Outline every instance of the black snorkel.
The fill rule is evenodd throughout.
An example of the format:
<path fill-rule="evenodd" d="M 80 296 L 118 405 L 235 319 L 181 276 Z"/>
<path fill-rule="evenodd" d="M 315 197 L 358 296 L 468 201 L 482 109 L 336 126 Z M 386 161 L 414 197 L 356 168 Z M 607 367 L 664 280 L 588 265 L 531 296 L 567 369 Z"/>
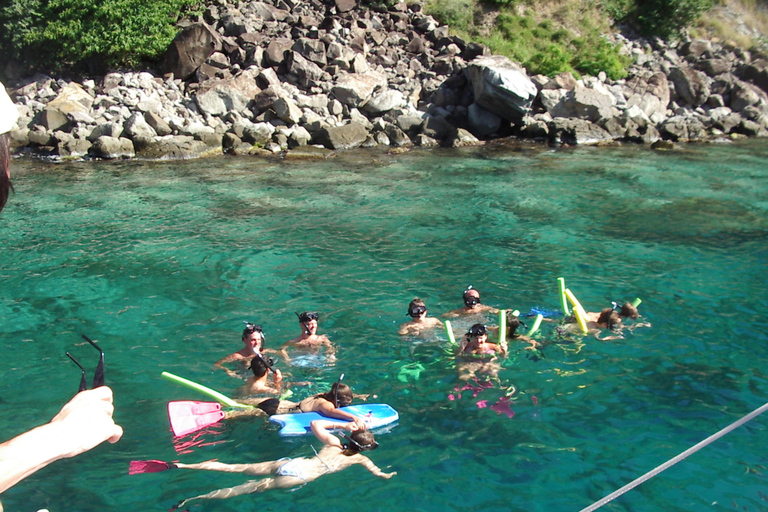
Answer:
<path fill-rule="evenodd" d="M 308 335 L 312 334 L 311 333 L 307 324 L 305 320 L 302 319 L 302 314 L 301 316 L 298 312 L 294 312 L 298 318 L 300 323 L 304 328 L 304 334 Z"/>
<path fill-rule="evenodd" d="M 360 452 L 365 451 L 375 450 L 380 445 L 375 440 L 371 443 L 364 445 L 360 444 L 349 436 L 342 434 L 342 437 L 348 441 L 356 446 Z"/>
<path fill-rule="evenodd" d="M 333 404 L 334 402 L 334 408 L 338 408 L 338 389 L 340 384 L 344 377 L 344 374 L 342 373 L 337 381 L 335 385 L 334 392 L 334 399 Z"/>

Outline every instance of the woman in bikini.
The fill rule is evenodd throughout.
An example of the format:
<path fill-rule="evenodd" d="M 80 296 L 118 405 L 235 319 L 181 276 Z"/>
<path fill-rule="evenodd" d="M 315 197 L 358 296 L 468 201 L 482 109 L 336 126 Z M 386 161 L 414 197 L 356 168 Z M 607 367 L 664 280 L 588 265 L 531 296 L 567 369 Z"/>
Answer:
<path fill-rule="evenodd" d="M 234 487 L 220 489 L 204 494 L 183 500 L 170 510 L 177 510 L 192 500 L 203 499 L 225 499 L 246 494 L 263 492 L 272 489 L 286 489 L 300 486 L 312 481 L 323 475 L 338 472 L 356 464 L 360 464 L 376 476 L 387 479 L 391 478 L 397 472 L 385 473 L 361 452 L 375 449 L 379 446 L 370 430 L 361 429 L 353 422 L 346 423 L 327 420 L 313 420 L 311 424 L 311 430 L 315 437 L 323 443 L 323 448 L 312 457 L 306 458 L 285 459 L 249 464 L 226 464 L 214 461 L 191 464 L 176 463 L 167 465 L 168 469 L 174 468 L 230 472 L 269 477 L 259 480 L 253 480 Z M 344 428 L 352 433 L 344 438 L 349 442 L 343 445 L 340 439 L 326 430 L 332 428 Z"/>

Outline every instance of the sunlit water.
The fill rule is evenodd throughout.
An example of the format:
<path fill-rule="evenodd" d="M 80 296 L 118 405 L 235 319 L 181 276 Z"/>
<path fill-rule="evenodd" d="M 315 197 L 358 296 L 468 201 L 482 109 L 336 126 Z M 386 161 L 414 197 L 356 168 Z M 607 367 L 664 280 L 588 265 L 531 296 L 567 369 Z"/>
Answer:
<path fill-rule="evenodd" d="M 321 328 L 339 348 L 335 366 L 283 368 L 294 381 L 333 382 L 341 372 L 357 392 L 374 394 L 400 411 L 401 420 L 371 456 L 380 467 L 399 472 L 392 480 L 377 479 L 359 466 L 292 490 L 196 504 L 191 510 L 242 511 L 265 510 L 578 511 L 762 405 L 768 395 L 768 298 L 766 272 L 768 252 L 768 150 L 762 140 L 734 145 L 686 146 L 677 152 L 655 153 L 645 148 L 501 149 L 438 150 L 397 155 L 361 152 L 320 162 L 294 162 L 231 158 L 189 162 L 53 164 L 22 160 L 14 161 L 16 193 L 0 217 L 0 341 L 3 350 L 0 431 L 4 440 L 50 418 L 77 389 L 80 371 L 64 356 L 68 350 L 92 371 L 98 355 L 79 335 L 95 338 L 106 352 L 107 382 L 116 391 L 116 420 L 125 428 L 124 439 L 73 460 L 59 461 L 4 494 L 6 511 L 88 512 L 165 510 L 182 498 L 245 482 L 248 476 L 182 471 L 127 476 L 128 463 L 135 459 L 247 462 L 311 454 L 310 439 L 283 440 L 265 420 L 233 421 L 176 445 L 167 425 L 166 402 L 204 397 L 159 377 L 165 369 L 233 396 L 239 381 L 211 368 L 214 361 L 239 348 L 243 319 L 261 323 L 272 348 L 301 333 L 293 311 L 319 310 Z M 620 340 L 549 344 L 538 360 L 516 345 L 500 376 L 505 386 L 515 386 L 512 419 L 489 408 L 505 393 L 497 387 L 449 401 L 459 381 L 444 333 L 428 339 L 401 339 L 395 334 L 412 297 L 424 298 L 433 316 L 461 306 L 461 292 L 470 283 L 481 291 L 484 302 L 498 307 L 557 309 L 559 275 L 590 311 L 640 296 L 642 315 L 653 324 Z M 760 417 L 606 506 L 615 511 L 768 510 L 768 418 Z M 545 324 L 540 339 L 555 342 L 554 324 Z M 419 375 L 400 372 L 418 365 L 424 368 Z"/>

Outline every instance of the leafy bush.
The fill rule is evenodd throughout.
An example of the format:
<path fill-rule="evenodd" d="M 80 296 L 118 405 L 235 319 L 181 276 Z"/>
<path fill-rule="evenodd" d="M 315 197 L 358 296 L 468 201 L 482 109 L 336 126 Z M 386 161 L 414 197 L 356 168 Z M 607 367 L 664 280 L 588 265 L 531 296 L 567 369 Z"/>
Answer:
<path fill-rule="evenodd" d="M 688 27 L 702 14 L 711 8 L 713 4 L 712 0 L 636 0 L 636 7 L 634 16 L 643 34 L 649 36 L 659 36 L 663 38 L 677 37 L 684 29 Z"/>
<path fill-rule="evenodd" d="M 14 58 L 24 62 L 34 62 L 43 71 L 81 70 L 102 71 L 123 66 L 134 67 L 146 60 L 154 60 L 162 53 L 176 34 L 175 24 L 183 14 L 199 6 L 200 0 L 9 0 L 7 5 L 0 9 L 0 40 L 6 58 Z"/>
<path fill-rule="evenodd" d="M 434 0 L 427 5 L 427 12 L 433 16 L 439 22 L 461 31 L 469 31 L 473 24 L 475 4 L 472 0 Z"/>

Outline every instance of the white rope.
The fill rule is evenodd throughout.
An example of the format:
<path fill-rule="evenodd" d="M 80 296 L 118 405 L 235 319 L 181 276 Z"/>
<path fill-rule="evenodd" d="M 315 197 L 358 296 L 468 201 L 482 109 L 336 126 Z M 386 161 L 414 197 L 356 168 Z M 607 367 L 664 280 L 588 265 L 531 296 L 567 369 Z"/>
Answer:
<path fill-rule="evenodd" d="M 768 403 L 767 403 L 723 429 L 702 441 L 692 447 L 633 481 L 611 494 L 583 509 L 579 512 L 590 512 L 599 508 L 632 489 L 653 477 L 692 454 L 759 415 L 768 410 Z"/>

